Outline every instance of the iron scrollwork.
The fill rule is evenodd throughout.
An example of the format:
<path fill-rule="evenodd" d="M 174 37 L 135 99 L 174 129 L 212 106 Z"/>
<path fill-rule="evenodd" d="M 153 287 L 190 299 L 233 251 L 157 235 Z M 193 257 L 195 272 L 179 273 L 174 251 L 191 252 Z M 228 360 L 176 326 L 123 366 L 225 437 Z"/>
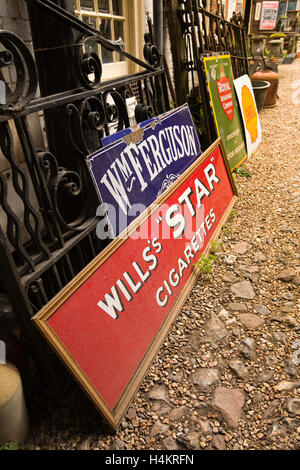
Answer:
<path fill-rule="evenodd" d="M 155 67 L 159 67 L 160 65 L 160 56 L 157 47 L 152 44 L 153 41 L 151 35 L 147 32 L 144 36 L 145 43 L 143 52 L 145 60 L 151 65 Z"/>
<path fill-rule="evenodd" d="M 12 134 L 8 122 L 0 122 L 0 145 L 3 154 L 11 166 L 12 170 L 12 181 L 15 192 L 19 197 L 22 202 L 24 210 L 24 224 L 27 231 L 30 236 L 35 248 L 35 252 L 43 253 L 43 257 L 49 258 L 49 251 L 42 239 L 41 230 L 40 217 L 32 202 L 29 191 L 30 185 L 26 173 L 16 159 L 14 151 L 13 140 Z"/>
<path fill-rule="evenodd" d="M 6 50 L 1 52 L 0 63 L 0 68 L 14 66 L 16 75 L 16 83 L 13 91 L 6 82 L 6 102 L 0 106 L 0 111 L 3 112 L 20 110 L 28 103 L 32 100 L 36 93 L 37 89 L 37 75 L 35 63 L 31 53 L 29 49 L 21 39 L 16 35 L 10 32 L 4 30 L 0 31 L 0 43 Z"/>
<path fill-rule="evenodd" d="M 82 86 L 86 88 L 93 89 L 99 87 L 101 82 L 102 72 L 102 66 L 101 62 L 97 53 L 93 51 L 88 51 L 87 48 L 88 43 L 94 42 L 98 44 L 96 36 L 91 36 L 81 40 L 78 44 L 78 56 L 77 60 L 78 64 L 78 77 Z"/>
<path fill-rule="evenodd" d="M 91 217 L 91 199 L 86 193 L 84 189 L 84 183 L 86 180 L 82 172 L 71 171 L 63 167 L 59 166 L 53 154 L 47 152 L 39 151 L 38 154 L 39 163 L 44 175 L 45 179 L 51 198 L 56 217 L 59 222 L 60 226 L 64 233 L 81 231 L 85 222 Z M 73 207 L 70 212 L 70 205 Z"/>
<path fill-rule="evenodd" d="M 144 35 L 144 39 L 145 45 L 144 44 L 143 54 L 146 61 L 152 66 L 156 68 L 160 67 L 160 61 L 161 63 L 159 51 L 155 45 L 153 45 L 153 39 L 152 22 L 150 16 L 149 18 L 149 15 L 147 20 L 149 32 Z"/>

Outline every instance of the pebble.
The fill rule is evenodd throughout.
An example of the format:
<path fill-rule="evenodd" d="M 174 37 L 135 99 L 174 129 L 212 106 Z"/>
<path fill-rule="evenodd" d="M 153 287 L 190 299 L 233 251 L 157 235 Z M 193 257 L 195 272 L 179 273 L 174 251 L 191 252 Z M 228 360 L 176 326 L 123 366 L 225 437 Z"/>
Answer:
<path fill-rule="evenodd" d="M 246 242 L 242 241 L 238 241 L 233 247 L 233 252 L 237 254 L 243 255 L 246 254 L 250 247 L 250 245 Z"/>
<path fill-rule="evenodd" d="M 293 294 L 289 292 L 284 292 L 286 293 L 282 294 L 281 298 L 287 300 L 294 300 L 294 296 Z"/>
<path fill-rule="evenodd" d="M 234 284 L 231 286 L 231 290 L 233 294 L 237 297 L 243 298 L 244 299 L 253 300 L 255 297 L 255 293 L 253 289 L 252 285 L 250 281 L 245 280 Z"/>
<path fill-rule="evenodd" d="M 232 265 L 236 263 L 237 259 L 238 258 L 234 255 L 230 254 L 230 255 L 224 257 L 223 260 L 226 265 Z"/>
<path fill-rule="evenodd" d="M 262 372 L 257 376 L 256 381 L 258 383 L 263 383 L 267 382 L 273 377 L 274 373 L 274 371 L 266 371 Z"/>
<path fill-rule="evenodd" d="M 199 450 L 200 448 L 200 444 L 199 440 L 201 436 L 199 433 L 195 432 L 191 432 L 187 434 L 185 442 L 185 447 L 187 447 L 189 449 L 195 450 Z"/>
<path fill-rule="evenodd" d="M 229 302 L 228 307 L 231 311 L 247 311 L 247 306 L 245 304 L 241 303 L 230 303 Z"/>
<path fill-rule="evenodd" d="M 237 428 L 239 424 L 239 421 L 244 404 L 245 398 L 243 391 L 240 389 L 234 389 L 222 387 L 217 387 L 211 405 L 213 409 L 221 413 L 222 417 L 227 425 L 232 428 Z"/>
<path fill-rule="evenodd" d="M 287 367 L 283 370 L 292 377 L 296 377 L 298 374 L 297 370 L 293 363 L 291 359 L 285 359 L 285 363 Z"/>
<path fill-rule="evenodd" d="M 193 384 L 198 386 L 199 390 L 204 391 L 208 390 L 211 387 L 215 385 L 219 382 L 220 378 L 220 373 L 218 369 L 214 369 L 205 368 L 197 370 L 193 375 L 192 378 L 192 382 Z"/>
<path fill-rule="evenodd" d="M 298 349 L 292 354 L 292 358 L 291 359 L 292 363 L 296 366 L 299 366 L 300 364 L 300 348 Z"/>
<path fill-rule="evenodd" d="M 205 436 L 208 435 L 212 434 L 212 429 L 208 421 L 200 420 L 199 420 L 198 424 L 201 434 Z"/>
<path fill-rule="evenodd" d="M 263 415 L 263 419 L 268 419 L 274 417 L 277 413 L 280 408 L 280 401 L 277 399 L 276 399 L 272 401 Z"/>
<path fill-rule="evenodd" d="M 204 327 L 207 334 L 207 338 L 210 342 L 215 343 L 216 343 L 223 340 L 227 338 L 229 334 L 228 330 L 225 327 L 222 321 L 213 313 L 212 313 L 209 320 L 205 323 Z"/>
<path fill-rule="evenodd" d="M 180 420 L 185 416 L 186 416 L 188 412 L 188 408 L 184 405 L 174 409 L 169 413 L 168 417 L 171 422 Z"/>
<path fill-rule="evenodd" d="M 239 316 L 239 320 L 243 325 L 246 329 L 250 329 L 255 330 L 259 328 L 264 325 L 264 320 L 258 316 L 254 314 L 240 314 Z"/>
<path fill-rule="evenodd" d="M 275 331 L 273 332 L 272 333 L 272 338 L 273 342 L 277 343 L 281 343 L 287 345 L 288 343 L 287 337 L 285 333 Z"/>
<path fill-rule="evenodd" d="M 256 266 L 252 266 L 240 265 L 235 269 L 235 273 L 245 278 L 249 279 L 254 283 L 256 283 L 258 281 L 259 273 L 259 268 Z"/>
<path fill-rule="evenodd" d="M 298 398 L 289 398 L 287 401 L 287 408 L 289 412 L 294 414 L 298 416 L 300 416 L 300 399 Z"/>
<path fill-rule="evenodd" d="M 224 436 L 220 434 L 216 434 L 213 438 L 211 444 L 212 448 L 218 450 L 226 450 L 226 445 Z"/>
<path fill-rule="evenodd" d="M 255 405 L 256 404 L 262 403 L 261 402 L 263 398 L 261 393 L 260 392 L 256 392 L 253 397 L 252 399 L 252 403 Z"/>
<path fill-rule="evenodd" d="M 276 422 L 272 424 L 267 432 L 266 439 L 269 440 L 273 440 L 273 438 L 283 437 L 287 434 L 286 433 L 285 427 L 280 425 L 280 424 Z"/>
<path fill-rule="evenodd" d="M 280 312 L 286 313 L 290 313 L 294 311 L 295 309 L 295 307 L 293 303 L 289 302 L 290 303 L 286 303 L 282 305 L 281 304 L 279 308 Z"/>
<path fill-rule="evenodd" d="M 267 307 L 263 305 L 257 304 L 258 305 L 254 305 L 254 310 L 259 314 L 263 315 L 267 315 L 271 313 L 271 312 Z"/>
<path fill-rule="evenodd" d="M 148 394 L 148 398 L 151 400 L 160 400 L 164 401 L 169 402 L 169 396 L 167 387 L 163 385 L 156 385 Z"/>
<path fill-rule="evenodd" d="M 274 386 L 274 390 L 277 391 L 289 391 L 294 389 L 295 388 L 299 388 L 300 386 L 300 380 L 295 381 L 293 382 L 285 380 L 283 380 Z"/>
<path fill-rule="evenodd" d="M 170 436 L 169 436 L 162 441 L 164 446 L 166 450 L 178 450 L 179 448 L 175 440 Z"/>
<path fill-rule="evenodd" d="M 114 450 L 125 450 L 125 445 L 123 441 L 117 437 L 114 440 L 113 444 L 112 446 Z"/>
<path fill-rule="evenodd" d="M 235 372 L 238 377 L 242 379 L 247 380 L 249 373 L 243 362 L 238 360 L 233 360 L 229 362 L 229 367 Z"/>
<path fill-rule="evenodd" d="M 298 339 L 292 342 L 292 349 L 297 349 L 299 348 L 300 350 L 300 339 Z"/>
<path fill-rule="evenodd" d="M 251 361 L 255 361 L 256 359 L 256 344 L 255 340 L 251 337 L 246 337 L 241 341 L 237 347 L 238 347 L 238 349 L 245 358 L 250 360 Z"/>
<path fill-rule="evenodd" d="M 253 261 L 256 263 L 258 263 L 266 261 L 266 256 L 261 252 L 255 252 L 253 256 Z"/>
<path fill-rule="evenodd" d="M 277 276 L 276 278 L 281 281 L 285 282 L 289 282 L 293 281 L 293 280 L 296 276 L 297 275 L 295 271 L 288 269 L 281 271 Z"/>
<path fill-rule="evenodd" d="M 157 436 L 157 435 L 166 433 L 169 429 L 169 425 L 162 423 L 159 419 L 154 425 L 152 428 L 150 432 L 150 436 L 152 437 Z"/>
<path fill-rule="evenodd" d="M 233 283 L 238 281 L 238 277 L 237 277 L 231 273 L 227 273 L 222 276 L 222 280 L 227 283 Z"/>

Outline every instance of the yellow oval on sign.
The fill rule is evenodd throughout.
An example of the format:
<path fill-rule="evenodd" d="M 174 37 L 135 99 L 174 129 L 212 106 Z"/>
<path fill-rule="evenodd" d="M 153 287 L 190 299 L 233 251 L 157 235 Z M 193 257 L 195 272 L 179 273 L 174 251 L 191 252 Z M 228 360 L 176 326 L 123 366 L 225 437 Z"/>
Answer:
<path fill-rule="evenodd" d="M 258 119 L 256 107 L 253 97 L 248 87 L 245 84 L 242 89 L 242 104 L 246 127 L 251 137 L 251 143 L 254 143 L 258 137 L 258 131 L 257 127 Z"/>

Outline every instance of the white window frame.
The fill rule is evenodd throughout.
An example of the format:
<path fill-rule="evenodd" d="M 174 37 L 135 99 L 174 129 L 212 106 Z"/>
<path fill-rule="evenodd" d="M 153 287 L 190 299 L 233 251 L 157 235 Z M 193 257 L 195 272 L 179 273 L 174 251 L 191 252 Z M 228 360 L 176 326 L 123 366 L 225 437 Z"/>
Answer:
<path fill-rule="evenodd" d="M 75 0 L 76 4 L 75 12 L 76 16 L 82 20 L 85 15 L 96 19 L 96 28 L 99 29 L 99 23 L 100 19 L 110 19 L 112 22 L 112 39 L 119 39 L 114 37 L 114 33 L 113 20 L 122 21 L 123 23 L 124 39 L 123 37 L 125 50 L 134 56 L 142 59 L 143 41 L 144 29 L 143 25 L 144 7 L 144 2 L 140 0 L 122 0 L 123 12 L 122 16 L 113 15 L 112 0 L 109 0 L 109 13 L 98 12 L 98 0 L 93 0 L 94 6 L 94 11 L 83 9 L 80 5 L 80 0 Z M 129 74 L 137 72 L 140 68 L 127 59 L 121 61 L 117 61 L 118 52 L 113 52 L 113 62 L 109 63 L 102 63 L 102 81 L 120 77 Z M 98 50 L 100 59 L 101 59 L 101 45 Z"/>

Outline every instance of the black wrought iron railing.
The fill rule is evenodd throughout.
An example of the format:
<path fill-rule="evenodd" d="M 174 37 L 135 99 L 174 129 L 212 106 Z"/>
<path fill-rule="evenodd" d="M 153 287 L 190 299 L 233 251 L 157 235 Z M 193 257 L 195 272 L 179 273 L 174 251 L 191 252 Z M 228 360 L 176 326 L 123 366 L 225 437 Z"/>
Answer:
<path fill-rule="evenodd" d="M 74 52 L 73 71 L 80 86 L 35 98 L 39 83 L 44 90 L 44 84 L 38 82 L 38 68 L 32 54 L 21 38 L 8 31 L 0 31 L 0 78 L 5 82 L 6 98 L 0 106 L 0 146 L 5 169 L 0 174 L 0 291 L 6 294 L 22 327 L 32 353 L 46 380 L 51 377 L 50 365 L 44 353 L 44 344 L 29 320 L 105 247 L 104 242 L 97 239 L 95 228 L 99 220 L 96 215 L 98 201 L 85 159 L 88 154 L 101 147 L 103 137 L 131 125 L 125 100 L 132 95 L 136 97 L 135 115 L 137 123 L 169 110 L 168 91 L 164 69 L 160 65 L 159 53 L 154 46 L 151 34 L 145 35 L 144 60 L 132 56 L 115 43 L 104 38 L 99 32 L 53 2 L 46 0 L 28 0 L 29 7 L 35 8 L 35 17 L 40 14 L 52 19 L 73 32 L 75 40 L 72 46 Z M 86 40 L 98 42 L 102 48 L 117 52 L 127 60 L 133 61 L 139 68 L 139 72 L 101 83 L 102 64 L 96 52 L 88 52 L 85 47 Z M 42 126 L 46 125 L 44 145 L 38 146 L 31 117 L 35 115 L 35 123 L 39 123 L 42 116 Z M 8 69 L 13 70 L 16 80 L 13 86 L 5 79 Z M 35 50 L 36 54 L 47 53 L 51 47 L 45 46 Z M 61 42 L 59 48 L 67 48 L 68 44 Z M 57 71 L 54 66 L 53 73 L 65 73 L 61 70 Z M 63 135 L 63 142 L 57 138 Z M 59 134 L 62 126 L 64 134 Z"/>
<path fill-rule="evenodd" d="M 206 79 L 203 62 L 203 56 L 215 54 L 230 54 L 234 79 L 249 73 L 247 53 L 246 32 L 241 14 L 233 13 L 233 17 L 228 22 L 224 17 L 224 7 L 221 1 L 217 1 L 217 11 L 213 13 L 207 10 L 207 0 L 178 0 L 178 9 L 179 17 L 182 22 L 182 27 L 185 44 L 185 57 L 184 66 L 189 76 L 190 92 L 192 99 L 191 105 L 199 109 L 199 103 L 201 108 L 200 113 L 203 117 L 202 127 L 206 129 L 204 139 L 208 147 L 217 137 L 217 132 L 211 108 L 209 95 L 206 83 Z M 193 104 L 195 97 L 197 101 Z"/>
<path fill-rule="evenodd" d="M 230 53 L 234 77 L 236 78 L 244 74 L 249 72 L 248 68 L 246 30 L 244 27 L 241 13 L 238 14 L 234 12 L 232 18 L 228 21 L 224 19 L 224 7 L 221 1 L 217 3 L 217 10 L 215 14 L 207 10 L 207 0 L 179 0 L 181 16 L 185 26 L 186 44 L 188 62 L 187 60 L 188 69 L 191 71 L 197 67 L 197 61 L 203 54 L 220 53 L 225 52 Z"/>

